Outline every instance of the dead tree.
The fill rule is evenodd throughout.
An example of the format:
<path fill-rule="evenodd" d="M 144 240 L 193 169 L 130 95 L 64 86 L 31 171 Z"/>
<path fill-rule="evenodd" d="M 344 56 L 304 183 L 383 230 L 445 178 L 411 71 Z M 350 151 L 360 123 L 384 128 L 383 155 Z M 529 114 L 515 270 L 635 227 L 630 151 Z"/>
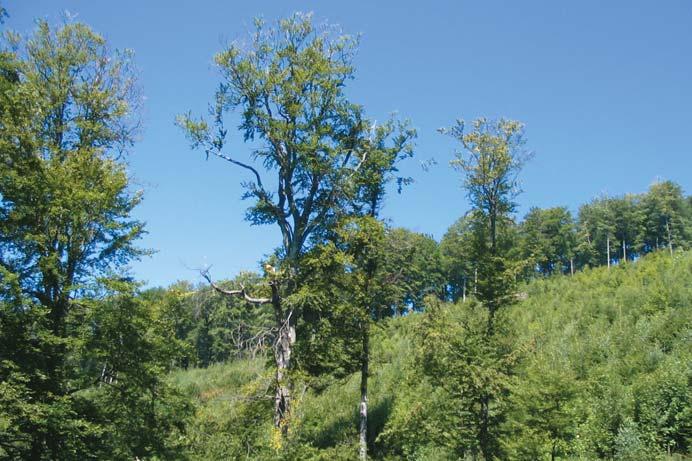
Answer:
<path fill-rule="evenodd" d="M 287 431 L 287 427 L 284 423 L 290 411 L 290 387 L 288 381 L 288 374 L 291 364 L 291 357 L 292 347 L 295 342 L 296 336 L 292 310 L 283 308 L 280 292 L 282 280 L 274 277 L 269 283 L 271 290 L 271 297 L 254 297 L 249 294 L 244 286 L 234 290 L 222 288 L 213 281 L 207 270 L 201 272 L 201 274 L 215 291 L 226 296 L 238 297 L 255 306 L 271 304 L 275 315 L 276 329 L 276 337 L 273 349 L 276 367 L 275 374 L 275 392 L 274 425 L 283 432 Z"/>

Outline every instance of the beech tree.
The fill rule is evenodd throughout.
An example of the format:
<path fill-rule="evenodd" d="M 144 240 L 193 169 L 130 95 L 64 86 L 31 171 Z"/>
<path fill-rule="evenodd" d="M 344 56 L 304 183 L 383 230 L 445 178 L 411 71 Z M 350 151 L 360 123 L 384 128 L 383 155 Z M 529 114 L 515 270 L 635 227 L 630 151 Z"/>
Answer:
<path fill-rule="evenodd" d="M 103 306 L 117 293 L 136 290 L 127 274 L 127 263 L 143 254 L 135 242 L 143 232 L 143 224 L 130 216 L 133 209 L 141 200 L 141 193 L 133 191 L 122 157 L 129 151 L 138 128 L 137 110 L 139 101 L 130 53 L 111 51 L 103 38 L 81 23 L 68 23 L 54 29 L 42 20 L 28 40 L 10 34 L 0 55 L 0 334 L 0 380 L 3 384 L 0 412 L 1 453 L 15 459 L 74 459 L 85 453 L 121 459 L 160 453 L 162 433 L 152 406 L 163 394 L 164 386 L 158 378 L 159 360 L 169 362 L 154 344 L 169 347 L 142 332 L 128 336 L 128 345 L 148 350 L 152 355 L 137 357 L 138 361 L 116 359 L 127 354 L 122 341 L 124 328 L 150 325 L 149 313 L 136 304 L 124 303 L 110 311 Z M 98 402 L 119 402 L 124 394 L 138 401 L 148 396 L 151 407 L 100 406 Z M 122 417 L 129 424 L 118 428 L 129 436 L 108 438 L 109 423 Z M 86 338 L 98 337 L 100 353 L 86 353 L 82 348 Z M 108 376 L 118 376 L 118 385 L 97 387 Z M 115 311 L 119 317 L 118 327 L 106 329 Z M 143 426 L 149 430 L 141 439 Z M 169 413 L 168 422 L 176 419 Z"/>
<path fill-rule="evenodd" d="M 178 117 L 178 124 L 185 130 L 193 146 L 244 171 L 251 178 L 244 182 L 245 198 L 253 201 L 245 216 L 252 225 L 276 224 L 280 231 L 283 243 L 276 257 L 277 267 L 265 265 L 272 296 L 260 298 L 252 297 L 245 289 L 221 291 L 255 304 L 272 304 L 278 334 L 275 347 L 276 381 L 274 425 L 287 435 L 290 410 L 290 382 L 288 374 L 299 315 L 286 299 L 295 290 L 301 259 L 307 249 L 323 240 L 327 232 L 339 219 L 353 209 L 354 197 L 361 191 L 367 164 L 373 164 L 374 150 L 381 148 L 376 143 L 391 140 L 395 146 L 408 138 L 408 129 L 402 127 L 401 138 L 395 135 L 399 129 L 384 133 L 364 118 L 362 107 L 350 102 L 344 92 L 345 84 L 354 75 L 353 58 L 358 42 L 356 38 L 342 34 L 334 27 L 313 25 L 310 15 L 296 14 L 278 22 L 275 27 L 266 27 L 263 21 L 257 20 L 248 44 L 234 43 L 215 57 L 222 79 L 210 111 L 210 121 L 189 115 Z M 226 148 L 226 113 L 236 110 L 240 113 L 240 127 L 244 140 L 253 144 L 247 159 Z"/>
<path fill-rule="evenodd" d="M 506 238 L 513 225 L 512 213 L 516 206 L 514 200 L 519 192 L 518 173 L 531 154 L 525 149 L 523 124 L 507 119 L 492 120 L 480 118 L 472 122 L 468 131 L 464 120 L 458 120 L 455 126 L 440 131 L 453 137 L 461 143 L 463 149 L 457 152 L 451 164 L 464 174 L 464 187 L 472 207 L 473 258 L 478 268 L 478 280 L 475 296 L 487 310 L 486 346 L 490 346 L 495 340 L 495 317 L 498 310 L 511 304 L 515 299 L 515 286 L 519 266 L 513 260 L 510 250 L 513 244 L 511 238 Z M 498 400 L 500 390 L 489 387 L 479 395 L 478 431 L 477 435 L 480 449 L 485 459 L 491 459 L 496 451 L 497 442 L 493 432 L 492 404 Z M 495 370 L 499 376 L 505 373 L 501 366 Z"/>
<path fill-rule="evenodd" d="M 403 185 L 410 183 L 412 179 L 398 175 L 398 163 L 414 154 L 412 140 L 416 137 L 416 133 L 407 122 L 398 122 L 392 118 L 379 126 L 374 125 L 364 143 L 367 155 L 362 172 L 354 181 L 355 193 L 351 200 L 352 213 L 356 219 L 345 227 L 345 242 L 352 260 L 353 285 L 355 289 L 354 304 L 360 310 L 358 314 L 361 343 L 360 369 L 361 373 L 359 415 L 359 456 L 361 460 L 367 459 L 368 428 L 368 383 L 370 364 L 370 329 L 372 321 L 381 317 L 396 304 L 397 293 L 393 288 L 402 284 L 403 272 L 394 273 L 386 268 L 387 256 L 394 256 L 392 252 L 386 253 L 384 225 L 378 218 L 390 182 L 396 181 L 400 193 Z M 388 242 L 394 242 L 390 231 Z M 399 293 L 398 299 L 406 298 Z M 399 250 L 407 251 L 399 245 Z"/>
<path fill-rule="evenodd" d="M 524 130 L 520 122 L 505 119 L 493 120 L 481 118 L 472 121 L 470 130 L 466 130 L 466 123 L 459 119 L 454 127 L 440 130 L 444 134 L 448 134 L 460 142 L 463 149 L 455 153 L 455 158 L 451 162 L 452 166 L 460 170 L 464 176 L 464 186 L 474 214 L 476 240 L 475 259 L 478 265 L 478 278 L 477 297 L 489 311 L 489 332 L 492 332 L 493 319 L 497 309 L 509 302 L 513 296 L 514 269 L 508 258 L 508 242 L 500 238 L 504 230 L 509 227 L 512 221 L 511 214 L 516 207 L 514 200 L 520 191 L 518 175 L 523 165 L 530 158 L 531 153 L 525 149 Z"/>

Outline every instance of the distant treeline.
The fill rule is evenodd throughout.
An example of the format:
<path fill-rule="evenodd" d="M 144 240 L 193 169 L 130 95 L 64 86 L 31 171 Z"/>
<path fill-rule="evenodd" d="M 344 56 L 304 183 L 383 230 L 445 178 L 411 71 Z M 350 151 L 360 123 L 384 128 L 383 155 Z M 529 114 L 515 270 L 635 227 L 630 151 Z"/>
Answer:
<path fill-rule="evenodd" d="M 616 197 L 603 196 L 581 206 L 576 219 L 567 207 L 532 208 L 520 222 L 508 222 L 500 242 L 519 264 L 516 276 L 519 281 L 556 274 L 568 274 L 588 268 L 633 261 L 644 255 L 658 250 L 668 252 L 692 247 L 692 197 L 684 195 L 680 185 L 670 181 L 654 183 L 647 192 Z M 400 228 L 387 229 L 385 235 L 385 272 L 390 274 L 391 287 L 395 293 L 381 318 L 423 309 L 425 297 L 429 295 L 452 302 L 472 297 L 477 279 L 474 251 L 474 214 L 470 213 L 454 222 L 438 244 L 431 236 Z M 186 356 L 178 365 L 203 367 L 238 357 L 253 355 L 271 346 L 273 339 L 271 310 L 265 306 L 249 308 L 242 299 L 221 295 L 208 285 L 182 281 L 168 287 L 148 290 L 144 295 L 147 299 L 164 304 L 175 319 L 177 338 L 187 343 Z M 260 275 L 247 272 L 220 284 L 228 288 L 253 287 L 256 293 L 266 291 Z"/>

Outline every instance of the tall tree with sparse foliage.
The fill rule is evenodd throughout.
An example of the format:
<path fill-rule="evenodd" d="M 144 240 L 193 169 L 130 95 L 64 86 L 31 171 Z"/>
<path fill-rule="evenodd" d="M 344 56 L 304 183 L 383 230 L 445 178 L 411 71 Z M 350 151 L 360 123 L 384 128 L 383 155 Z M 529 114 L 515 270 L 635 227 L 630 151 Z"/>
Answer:
<path fill-rule="evenodd" d="M 272 293 L 268 298 L 252 298 L 243 289 L 231 292 L 257 304 L 272 303 L 278 332 L 275 348 L 276 370 L 275 426 L 287 435 L 291 401 L 289 372 L 297 322 L 300 316 L 286 300 L 295 289 L 301 259 L 306 249 L 319 242 L 333 225 L 352 208 L 353 198 L 359 191 L 358 176 L 366 173 L 365 165 L 372 162 L 369 156 L 374 147 L 372 141 L 386 141 L 376 129 L 372 140 L 373 125 L 364 119 L 362 107 L 350 102 L 344 92 L 346 82 L 354 77 L 353 57 L 357 47 L 357 38 L 341 34 L 332 26 L 315 26 L 310 15 L 296 14 L 267 28 L 262 20 L 256 20 L 256 28 L 247 46 L 236 42 L 215 57 L 222 79 L 208 121 L 187 116 L 180 117 L 178 121 L 190 138 L 194 147 L 233 165 L 249 174 L 250 180 L 245 182 L 245 198 L 254 201 L 245 216 L 252 225 L 277 224 L 282 238 L 282 245 L 277 256 L 279 267 L 266 266 Z M 245 141 L 253 142 L 249 161 L 226 147 L 225 113 L 235 110 L 241 114 L 240 130 Z"/>

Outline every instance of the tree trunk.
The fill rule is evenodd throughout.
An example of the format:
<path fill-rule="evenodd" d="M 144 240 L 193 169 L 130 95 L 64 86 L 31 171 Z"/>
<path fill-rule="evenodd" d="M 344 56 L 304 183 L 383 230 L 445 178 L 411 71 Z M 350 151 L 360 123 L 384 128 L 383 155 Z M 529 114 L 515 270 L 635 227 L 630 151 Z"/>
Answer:
<path fill-rule="evenodd" d="M 289 419 L 291 408 L 291 386 L 289 374 L 292 349 L 296 339 L 295 326 L 295 321 L 292 317 L 292 310 L 284 314 L 281 305 L 281 299 L 279 295 L 279 288 L 277 284 L 272 284 L 272 304 L 275 312 L 278 330 L 278 336 L 274 352 L 276 367 L 276 381 L 274 415 L 274 426 L 281 430 L 282 435 L 287 436 L 289 429 Z"/>
<path fill-rule="evenodd" d="M 497 230 L 497 218 L 494 211 L 490 211 L 490 224 L 491 230 L 490 228 L 491 236 L 491 254 L 495 254 L 496 250 Z"/>
<path fill-rule="evenodd" d="M 623 238 L 622 246 L 623 256 L 623 260 L 626 264 L 627 259 L 626 246 L 626 242 Z"/>
<path fill-rule="evenodd" d="M 607 266 L 609 270 L 610 268 L 610 264 L 611 260 L 610 253 L 610 238 L 608 235 L 607 240 Z"/>
<path fill-rule="evenodd" d="M 672 239 L 670 226 L 669 221 L 670 220 L 666 219 L 666 228 L 668 236 L 669 250 L 672 257 L 673 254 L 673 244 Z"/>
<path fill-rule="evenodd" d="M 467 280 L 466 282 L 466 277 L 463 278 L 462 295 L 462 301 L 465 302 L 466 302 L 466 286 Z"/>
<path fill-rule="evenodd" d="M 368 386 L 369 364 L 369 319 L 364 320 L 367 324 L 363 327 L 362 334 L 362 341 L 363 353 L 361 364 L 361 378 L 360 389 L 361 395 L 360 399 L 359 414 L 360 419 L 359 424 L 359 459 L 363 461 L 367 460 L 367 440 L 368 408 Z"/>
<path fill-rule="evenodd" d="M 573 277 L 574 273 L 574 267 L 573 258 L 570 258 L 570 273 Z"/>

